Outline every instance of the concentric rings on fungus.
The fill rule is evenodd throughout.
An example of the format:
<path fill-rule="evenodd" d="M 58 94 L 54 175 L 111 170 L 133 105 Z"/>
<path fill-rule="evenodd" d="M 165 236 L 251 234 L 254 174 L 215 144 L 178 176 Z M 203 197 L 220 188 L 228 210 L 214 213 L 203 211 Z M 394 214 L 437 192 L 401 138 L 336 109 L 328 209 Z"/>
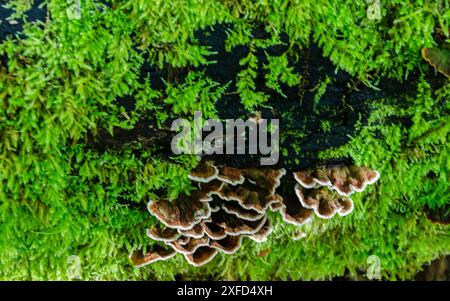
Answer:
<path fill-rule="evenodd" d="M 153 240 L 160 241 L 164 242 L 173 241 L 179 238 L 181 236 L 180 235 L 176 229 L 165 227 L 164 228 L 157 226 L 153 226 L 149 229 L 147 229 L 147 236 L 153 239 Z"/>
<path fill-rule="evenodd" d="M 257 186 L 265 190 L 270 194 L 275 194 L 276 188 L 280 185 L 280 181 L 282 177 L 286 174 L 286 170 L 284 168 L 280 169 L 262 168 L 256 168 L 252 167 L 243 169 L 243 173 L 246 178 L 252 183 Z"/>
<path fill-rule="evenodd" d="M 365 189 L 367 185 L 375 183 L 379 178 L 380 175 L 377 171 L 364 167 L 338 165 L 330 168 L 325 168 L 323 167 L 308 171 L 302 170 L 293 173 L 294 177 L 300 185 L 307 189 L 312 189 L 324 186 L 328 186 L 330 190 L 336 190 L 341 196 L 349 196 L 355 192 L 361 192 Z"/>
<path fill-rule="evenodd" d="M 218 168 L 214 166 L 214 164 L 210 161 L 204 161 L 202 160 L 191 172 L 188 176 L 188 178 L 194 181 L 205 183 L 207 183 L 216 178 L 219 173 L 219 172 Z"/>
<path fill-rule="evenodd" d="M 284 221 L 296 225 L 305 225 L 316 215 L 327 220 L 337 214 L 344 216 L 353 211 L 353 201 L 345 195 L 364 190 L 367 185 L 375 182 L 379 177 L 379 173 L 364 167 L 335 166 L 330 168 L 321 167 L 310 171 L 300 171 L 293 173 L 297 183 L 294 189 L 298 198 L 284 198 L 274 192 L 280 184 L 281 177 L 287 172 L 283 169 L 257 168 L 246 168 L 242 170 L 225 166 L 218 168 L 210 161 L 201 161 L 188 177 L 198 183 L 199 189 L 192 192 L 190 196 L 181 195 L 175 201 L 163 200 L 148 202 L 148 209 L 165 227 L 155 226 L 147 230 L 147 235 L 154 240 L 162 242 L 171 247 L 171 251 L 157 245 L 153 246 L 152 251 L 144 254 L 138 250 L 129 256 L 134 264 L 138 266 L 169 258 L 178 253 L 182 254 L 189 263 L 195 266 L 200 266 L 209 262 L 220 252 L 227 254 L 235 253 L 241 247 L 243 237 L 248 237 L 258 243 L 264 242 L 273 230 L 272 220 L 267 215 L 268 210 L 279 211 Z M 302 237 L 307 234 L 300 232 Z"/>
<path fill-rule="evenodd" d="M 218 175 L 217 174 L 217 179 L 223 182 L 234 186 L 239 184 L 243 184 L 245 180 L 240 170 L 235 168 L 225 166 L 225 167 L 221 168 Z"/>
<path fill-rule="evenodd" d="M 218 251 L 216 248 L 214 248 L 207 246 L 203 246 L 199 248 L 193 253 L 191 254 L 184 254 L 184 255 L 186 259 L 190 264 L 198 267 L 203 265 L 209 262 L 217 255 Z"/>
<path fill-rule="evenodd" d="M 182 196 L 176 200 L 172 201 L 165 200 L 151 201 L 148 204 L 148 208 L 149 212 L 165 225 L 168 227 L 183 230 L 189 230 L 195 225 L 201 222 L 201 220 L 208 218 L 212 212 L 208 202 L 212 199 L 199 191 L 196 191 L 189 197 Z"/>
<path fill-rule="evenodd" d="M 344 210 L 341 215 L 345 215 L 349 213 L 353 207 L 353 201 L 349 198 L 344 198 L 338 195 L 333 195 L 333 193 L 325 188 L 307 189 L 298 184 L 295 187 L 295 191 L 298 198 L 302 206 L 306 208 L 314 210 L 314 213 L 319 217 L 324 219 L 328 219 L 332 217 L 336 214 Z"/>
<path fill-rule="evenodd" d="M 176 255 L 176 251 L 171 249 L 166 249 L 158 245 L 153 245 L 152 250 L 145 253 L 142 252 L 142 250 L 137 250 L 130 254 L 130 258 L 133 263 L 136 267 L 141 267 L 154 262 L 161 260 L 165 260 L 170 258 Z"/>
<path fill-rule="evenodd" d="M 229 235 L 224 238 L 219 240 L 211 240 L 210 245 L 210 246 L 219 250 L 227 254 L 232 254 L 236 252 L 240 247 L 242 243 L 242 240 L 243 236 L 231 236 Z"/>
<path fill-rule="evenodd" d="M 178 252 L 184 254 L 191 254 L 193 253 L 200 247 L 209 245 L 209 238 L 205 236 L 206 237 L 196 238 L 190 238 L 188 242 L 187 243 L 183 243 L 179 241 L 176 240 L 174 241 L 166 243 L 171 246 Z"/>

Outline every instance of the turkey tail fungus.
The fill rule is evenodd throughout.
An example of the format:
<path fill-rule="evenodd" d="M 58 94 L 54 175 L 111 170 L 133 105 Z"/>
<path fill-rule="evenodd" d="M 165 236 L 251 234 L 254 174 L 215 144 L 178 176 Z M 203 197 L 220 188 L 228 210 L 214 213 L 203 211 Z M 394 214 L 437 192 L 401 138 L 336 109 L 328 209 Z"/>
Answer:
<path fill-rule="evenodd" d="M 183 254 L 187 262 L 195 266 L 200 266 L 209 262 L 219 253 L 232 254 L 238 251 L 242 244 L 243 238 L 247 237 L 258 243 L 264 242 L 274 229 L 273 222 L 268 215 L 268 211 L 279 212 L 286 223 L 301 226 L 311 221 L 316 216 L 323 219 L 329 219 L 336 215 L 345 216 L 353 211 L 353 201 L 347 195 L 364 190 L 368 184 L 372 184 L 380 177 L 377 172 L 364 167 L 344 166 L 323 167 L 312 170 L 295 172 L 294 177 L 297 182 L 294 189 L 296 197 L 283 197 L 275 192 L 281 183 L 281 179 L 286 173 L 286 169 L 256 168 L 239 169 L 225 166 L 216 167 L 212 161 L 201 161 L 188 177 L 192 180 L 198 182 L 199 189 L 193 191 L 190 196 L 181 195 L 173 201 L 166 200 L 150 201 L 148 205 L 149 212 L 165 225 L 165 228 L 155 226 L 147 230 L 147 235 L 154 240 L 163 243 L 172 249 L 167 250 L 160 246 L 155 245 L 152 252 L 143 253 L 138 250 L 129 257 L 138 266 L 169 258 L 178 253 Z"/>

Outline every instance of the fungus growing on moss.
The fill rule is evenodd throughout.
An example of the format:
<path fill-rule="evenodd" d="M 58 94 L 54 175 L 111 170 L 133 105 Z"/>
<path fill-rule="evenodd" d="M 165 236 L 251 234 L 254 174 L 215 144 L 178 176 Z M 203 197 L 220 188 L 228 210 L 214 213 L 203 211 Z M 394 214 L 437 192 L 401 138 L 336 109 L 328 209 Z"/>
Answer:
<path fill-rule="evenodd" d="M 217 240 L 219 240 L 225 238 L 227 235 L 224 229 L 218 225 L 212 222 L 204 222 L 202 224 L 206 235 L 212 239 Z"/>
<path fill-rule="evenodd" d="M 345 209 L 342 215 L 345 215 L 349 213 L 353 207 L 353 203 L 351 199 L 347 198 L 343 198 L 339 196 L 333 195 L 333 193 L 325 188 L 306 189 L 298 184 L 295 187 L 295 192 L 299 199 L 302 206 L 309 209 L 313 209 L 316 215 L 321 218 L 328 219 L 332 217 L 337 213 L 344 209 Z"/>
<path fill-rule="evenodd" d="M 211 181 L 206 183 L 199 183 L 199 187 L 201 191 L 209 196 L 214 195 L 214 194 L 218 195 L 218 192 L 223 188 L 224 184 L 225 183 L 217 179 L 215 179 Z"/>
<path fill-rule="evenodd" d="M 219 171 L 217 167 L 215 167 L 211 161 L 204 161 L 202 160 L 191 172 L 188 176 L 188 178 L 194 181 L 205 183 L 207 183 L 216 178 L 219 173 Z"/>
<path fill-rule="evenodd" d="M 380 175 L 377 171 L 373 170 L 368 169 L 370 168 L 364 167 L 350 167 L 350 173 L 348 181 L 350 186 L 353 190 L 357 192 L 361 192 L 365 190 L 366 186 L 374 183 L 379 179 Z"/>
<path fill-rule="evenodd" d="M 308 171 L 298 171 L 294 173 L 294 177 L 299 184 L 305 188 L 310 189 L 317 188 L 323 186 L 327 186 L 332 190 L 336 190 L 341 195 L 348 196 L 355 192 L 360 192 L 364 190 L 368 184 L 373 184 L 379 179 L 379 173 L 366 167 L 359 167 L 353 166 L 349 167 L 340 165 L 329 168 L 320 168 Z"/>
<path fill-rule="evenodd" d="M 170 258 L 176 255 L 176 251 L 172 249 L 166 249 L 158 245 L 153 245 L 152 250 L 145 253 L 144 254 L 142 250 L 133 251 L 135 252 L 131 253 L 130 258 L 133 263 L 136 267 L 141 267 L 154 262 L 161 260 L 165 260 Z"/>
<path fill-rule="evenodd" d="M 190 176 L 199 182 L 199 189 L 192 192 L 191 197 L 182 196 L 171 202 L 165 200 L 148 203 L 149 211 L 169 228 L 155 228 L 148 230 L 148 236 L 160 241 L 173 248 L 172 257 L 175 252 L 182 253 L 190 264 L 197 266 L 205 264 L 214 258 L 218 251 L 228 254 L 236 252 L 241 246 L 243 237 L 247 237 L 259 243 L 264 242 L 273 230 L 273 224 L 267 213 L 268 209 L 280 212 L 285 222 L 296 225 L 303 225 L 312 220 L 314 214 L 321 218 L 329 219 L 337 213 L 342 216 L 349 214 L 353 209 L 353 203 L 351 199 L 338 195 L 364 190 L 367 184 L 373 183 L 380 177 L 378 173 L 367 168 L 338 166 L 330 168 L 320 168 L 310 171 L 299 171 L 293 174 L 300 184 L 296 184 L 295 191 L 298 198 L 284 198 L 274 192 L 280 184 L 280 179 L 287 171 L 267 168 L 246 168 L 241 171 L 234 168 L 222 166 L 220 170 L 208 161 L 202 161 Z M 148 254 L 145 262 L 165 258 L 167 251 L 161 255 Z M 137 262 L 146 256 L 138 253 L 135 256 Z"/>
<path fill-rule="evenodd" d="M 438 71 L 445 75 L 446 77 L 450 78 L 450 49 L 441 48 L 435 47 L 431 48 L 423 48 L 421 52 L 424 59 Z"/>

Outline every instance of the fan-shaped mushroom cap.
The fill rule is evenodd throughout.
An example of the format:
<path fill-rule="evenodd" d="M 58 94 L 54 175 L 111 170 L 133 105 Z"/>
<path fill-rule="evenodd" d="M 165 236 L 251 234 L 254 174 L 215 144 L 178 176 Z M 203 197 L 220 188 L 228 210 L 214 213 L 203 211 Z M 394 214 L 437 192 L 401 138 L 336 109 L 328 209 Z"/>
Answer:
<path fill-rule="evenodd" d="M 184 254 L 184 255 L 186 259 L 190 264 L 198 267 L 203 265 L 209 262 L 217 255 L 218 251 L 217 249 L 206 246 L 199 247 L 194 253 L 190 254 Z"/>
<path fill-rule="evenodd" d="M 375 183 L 378 179 L 379 179 L 380 175 L 377 171 L 373 170 L 368 169 L 370 168 L 364 167 L 351 167 L 350 169 L 350 173 L 348 181 L 350 186 L 354 191 L 361 192 L 365 189 L 367 185 Z"/>
<path fill-rule="evenodd" d="M 209 182 L 217 177 L 219 170 L 215 167 L 211 161 L 204 161 L 202 160 L 191 172 L 188 176 L 191 180 L 199 182 L 205 183 Z"/>
<path fill-rule="evenodd" d="M 332 218 L 335 214 L 341 211 L 343 207 L 342 206 L 339 202 L 337 198 L 333 197 L 326 191 L 322 189 L 323 193 L 318 195 L 319 199 L 321 197 L 319 205 L 315 212 L 319 217 L 326 219 Z"/>
<path fill-rule="evenodd" d="M 190 254 L 196 251 L 199 247 L 203 246 L 207 246 L 209 243 L 209 238 L 205 236 L 206 237 L 196 238 L 190 238 L 188 242 L 187 243 L 183 243 L 179 241 L 175 241 L 169 242 L 167 244 L 173 247 L 176 251 L 181 253 L 184 254 Z"/>
<path fill-rule="evenodd" d="M 275 203 L 271 203 L 270 206 L 270 210 L 274 212 L 277 211 L 278 211 L 285 206 L 283 204 L 282 202 L 273 202 Z"/>
<path fill-rule="evenodd" d="M 242 242 L 242 236 L 231 236 L 229 235 L 224 238 L 220 240 L 211 240 L 210 242 L 210 246 L 214 248 L 218 249 L 227 254 L 232 254 L 236 252 L 240 247 Z"/>
<path fill-rule="evenodd" d="M 314 195 L 304 194 L 305 189 L 304 187 L 298 184 L 296 184 L 294 188 L 297 196 L 301 204 L 304 208 L 311 209 L 316 209 L 319 205 L 319 200 L 314 197 Z"/>
<path fill-rule="evenodd" d="M 267 216 L 265 214 L 261 219 L 254 221 L 248 221 L 238 218 L 237 216 L 228 214 L 223 211 L 216 212 L 218 213 L 213 213 L 212 218 L 215 224 L 216 224 L 224 229 L 226 234 L 235 236 L 238 235 L 248 235 L 253 234 L 259 231 L 264 224 L 266 220 Z"/>
<path fill-rule="evenodd" d="M 240 204 L 236 201 L 227 201 L 222 204 L 222 208 L 226 213 L 235 215 L 240 218 L 246 220 L 251 221 L 255 221 L 261 219 L 264 215 L 266 213 L 260 213 L 252 209 L 246 209 L 240 206 Z"/>
<path fill-rule="evenodd" d="M 256 187 L 250 187 L 244 184 L 232 187 L 225 185 L 219 193 L 220 197 L 225 200 L 233 200 L 238 202 L 244 209 L 253 210 L 257 211 L 259 213 L 265 213 L 270 204 L 280 202 L 280 196 L 278 195 L 269 194 L 268 192 L 260 188 Z"/>
<path fill-rule="evenodd" d="M 260 243 L 266 241 L 268 236 L 270 235 L 273 230 L 273 227 L 272 220 L 268 217 L 266 220 L 265 224 L 261 227 L 259 231 L 249 236 L 249 238 L 255 241 Z"/>
<path fill-rule="evenodd" d="M 153 240 L 166 242 L 173 241 L 179 238 L 180 236 L 176 229 L 168 228 L 167 227 L 163 228 L 158 226 L 153 226 L 149 229 L 147 229 L 147 236 L 153 239 Z"/>
<path fill-rule="evenodd" d="M 290 198 L 283 198 L 283 207 L 279 210 L 281 214 L 283 219 L 288 223 L 296 225 L 303 225 L 311 221 L 315 212 L 311 209 L 305 208 L 298 200 Z M 297 184 L 298 188 L 301 186 Z"/>
<path fill-rule="evenodd" d="M 353 190 L 350 186 L 348 182 L 348 178 L 350 174 L 350 169 L 345 166 L 335 166 L 331 168 L 331 170 L 332 190 L 336 190 L 340 195 L 347 196 L 351 195 L 354 191 Z"/>
<path fill-rule="evenodd" d="M 330 170 L 323 167 L 316 169 L 313 174 L 314 180 L 318 185 L 325 186 L 331 186 L 332 184 L 330 177 L 331 177 Z"/>
<path fill-rule="evenodd" d="M 309 189 L 317 187 L 317 183 L 315 182 L 313 177 L 309 172 L 305 171 L 298 171 L 293 173 L 294 177 L 298 183 L 304 187 Z"/>
<path fill-rule="evenodd" d="M 246 168 L 242 170 L 246 178 L 257 186 L 265 190 L 271 194 L 274 194 L 276 189 L 280 184 L 280 179 L 286 174 L 286 170 L 284 168 L 280 169 L 262 168 L 256 168 L 252 167 L 250 168 Z"/>
<path fill-rule="evenodd" d="M 208 203 L 211 199 L 199 191 L 195 191 L 188 199 L 182 196 L 176 200 L 171 202 L 167 200 L 151 201 L 148 204 L 148 211 L 164 224 L 169 227 L 184 230 L 188 230 L 203 220 L 209 217 L 211 213 L 211 210 Z"/>
<path fill-rule="evenodd" d="M 186 230 L 182 230 L 178 229 L 178 233 L 184 236 L 186 236 L 190 238 L 200 238 L 204 236 L 204 229 L 202 225 L 200 224 L 196 224 L 190 229 Z"/>
<path fill-rule="evenodd" d="M 222 168 L 221 168 L 217 177 L 217 179 L 221 181 L 229 184 L 235 186 L 233 185 L 243 184 L 245 180 L 240 170 L 235 168 L 229 167 L 224 167 Z"/>
<path fill-rule="evenodd" d="M 341 209 L 338 213 L 340 216 L 345 216 L 349 214 L 353 211 L 354 205 L 352 199 L 348 198 L 339 198 L 338 201 L 340 204 L 342 208 Z"/>
<path fill-rule="evenodd" d="M 217 195 L 218 193 L 222 188 L 224 184 L 225 183 L 217 179 L 215 179 L 211 181 L 206 183 L 199 183 L 199 187 L 201 191 L 209 196 L 214 195 L 214 194 Z"/>
<path fill-rule="evenodd" d="M 212 203 L 211 201 L 210 204 L 211 212 L 215 212 L 219 211 L 222 207 L 222 203 L 216 202 Z"/>
<path fill-rule="evenodd" d="M 309 190 L 297 184 L 295 188 L 296 194 L 299 199 L 301 204 L 306 208 L 313 209 L 316 215 L 321 218 L 328 219 L 332 217 L 337 213 L 343 210 L 342 214 L 350 213 L 348 212 L 351 200 L 343 198 L 339 196 L 335 195 L 330 191 L 324 188 L 318 188 Z"/>
<path fill-rule="evenodd" d="M 202 225 L 204 229 L 206 235 L 212 239 L 217 240 L 219 240 L 224 238 L 228 235 L 225 233 L 225 229 L 224 229 L 218 225 L 212 222 L 203 222 Z"/>
<path fill-rule="evenodd" d="M 175 251 L 171 249 L 166 249 L 158 245 L 154 245 L 152 248 L 152 251 L 146 252 L 145 254 L 140 250 L 134 251 L 131 255 L 130 253 L 130 258 L 133 263 L 136 267 L 141 267 L 154 262 L 161 260 L 165 260 L 170 258 L 177 254 L 176 253 Z"/>

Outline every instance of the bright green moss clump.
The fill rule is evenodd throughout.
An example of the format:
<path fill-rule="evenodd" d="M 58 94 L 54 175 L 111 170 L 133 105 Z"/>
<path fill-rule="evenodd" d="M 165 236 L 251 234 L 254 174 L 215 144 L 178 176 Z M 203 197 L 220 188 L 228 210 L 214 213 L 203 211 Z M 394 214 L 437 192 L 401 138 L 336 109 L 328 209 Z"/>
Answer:
<path fill-rule="evenodd" d="M 44 20 L 25 24 L 21 33 L 0 42 L 0 259 L 0 280 L 72 279 L 69 256 L 76 255 L 81 259 L 81 279 L 173 279 L 177 275 L 185 279 L 324 279 L 370 269 L 369 256 L 376 255 L 380 260 L 380 276 L 385 279 L 409 279 L 427 262 L 440 255 L 450 253 L 449 226 L 432 223 L 427 217 L 427 209 L 449 211 L 450 129 L 450 82 L 442 78 L 432 87 L 425 78 L 430 66 L 422 60 L 420 50 L 425 47 L 448 47 L 450 16 L 449 1 L 381 1 L 380 18 L 367 18 L 367 1 L 230 1 L 197 0 L 191 1 L 81 0 L 80 15 L 74 14 L 75 1 L 47 0 L 42 8 L 48 11 Z M 347 157 L 378 170 L 382 175 L 379 183 L 354 199 L 355 211 L 346 218 L 329 221 L 315 221 L 304 230 L 308 237 L 299 241 L 291 240 L 296 228 L 279 223 L 269 240 L 261 245 L 246 240 L 240 252 L 232 256 L 219 256 L 206 266 L 199 268 L 188 266 L 180 256 L 139 269 L 133 268 L 127 256 L 133 249 L 145 247 L 152 242 L 145 236 L 145 228 L 157 221 L 144 210 L 147 201 L 164 193 L 171 198 L 192 188 L 186 176 L 199 158 L 184 156 L 160 156 L 157 145 L 144 148 L 137 142 L 118 149 L 98 150 L 89 141 L 103 129 L 112 133 L 113 128 L 133 129 L 139 120 L 153 120 L 160 126 L 171 117 L 190 115 L 200 109 L 206 117 L 216 116 L 224 94 L 238 95 L 243 107 L 250 112 L 265 106 L 272 92 L 284 96 L 282 87 L 296 87 L 303 79 L 290 63 L 301 61 L 300 52 L 315 42 L 336 66 L 368 85 L 377 85 L 382 77 L 406 81 L 412 72 L 420 77 L 416 95 L 371 103 L 372 111 L 368 123 L 359 125 L 357 134 L 345 146 L 321 152 L 323 159 Z M 208 64 L 222 64 L 211 59 L 215 53 L 197 40 L 198 31 L 210 30 L 217 24 L 227 25 L 225 48 L 229 52 L 244 46 L 248 51 L 239 63 L 241 68 L 233 82 L 223 86 L 202 71 Z M 16 11 L 11 17 L 22 19 L 35 1 L 10 0 L 5 3 Z M 140 73 L 145 64 L 164 78 L 160 88 L 151 82 L 156 80 Z M 265 89 L 257 88 L 257 72 L 265 71 Z M 270 55 L 271 46 L 285 46 L 282 55 Z M 317 102 L 326 90 L 329 79 L 316 92 Z M 267 61 L 260 63 L 258 51 L 266 52 Z M 131 110 L 125 100 L 128 96 L 134 100 Z M 261 37 L 254 33 L 259 26 L 265 34 Z M 330 131 L 330 124 L 324 121 L 321 128 Z"/>

